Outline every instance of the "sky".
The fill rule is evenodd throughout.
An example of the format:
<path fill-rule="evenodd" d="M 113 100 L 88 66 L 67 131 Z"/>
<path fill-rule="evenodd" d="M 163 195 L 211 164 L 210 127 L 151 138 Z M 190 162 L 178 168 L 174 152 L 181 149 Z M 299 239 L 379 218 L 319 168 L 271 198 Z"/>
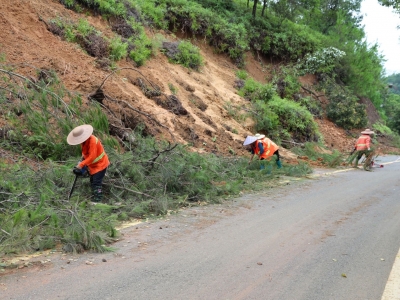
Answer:
<path fill-rule="evenodd" d="M 387 61 L 385 62 L 384 67 L 386 70 L 386 75 L 390 75 L 394 73 L 400 73 L 400 30 L 396 28 L 400 23 L 400 14 L 395 14 L 391 8 L 381 6 L 378 2 L 378 0 L 363 0 L 361 6 L 361 13 L 364 15 L 362 24 L 364 25 L 364 29 L 366 33 L 367 42 L 372 45 L 376 42 L 378 43 L 380 53 L 384 56 Z"/>

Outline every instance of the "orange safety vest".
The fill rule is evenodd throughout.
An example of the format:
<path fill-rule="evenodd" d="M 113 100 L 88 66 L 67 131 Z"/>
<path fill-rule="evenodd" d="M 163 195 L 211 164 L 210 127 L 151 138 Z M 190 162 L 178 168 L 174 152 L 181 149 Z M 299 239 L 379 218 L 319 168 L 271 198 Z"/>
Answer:
<path fill-rule="evenodd" d="M 366 149 L 370 148 L 370 143 L 371 139 L 369 135 L 363 135 L 359 137 L 356 143 L 356 149 L 357 151 L 362 150 L 368 150 Z"/>
<path fill-rule="evenodd" d="M 87 166 L 91 175 L 103 170 L 108 167 L 110 163 L 107 154 L 106 154 L 102 145 L 98 138 L 93 135 L 91 135 L 88 140 L 87 140 L 81 144 L 82 150 L 82 155 L 84 160 L 78 164 L 82 168 L 85 166 Z"/>
<path fill-rule="evenodd" d="M 265 159 L 273 155 L 275 151 L 279 149 L 279 147 L 273 142 L 268 138 L 264 138 L 262 139 L 257 141 L 256 140 L 254 153 L 258 155 L 259 155 L 260 159 L 264 158 Z M 259 142 L 261 142 L 263 146 L 264 150 L 265 151 L 261 154 L 260 155 Z"/>

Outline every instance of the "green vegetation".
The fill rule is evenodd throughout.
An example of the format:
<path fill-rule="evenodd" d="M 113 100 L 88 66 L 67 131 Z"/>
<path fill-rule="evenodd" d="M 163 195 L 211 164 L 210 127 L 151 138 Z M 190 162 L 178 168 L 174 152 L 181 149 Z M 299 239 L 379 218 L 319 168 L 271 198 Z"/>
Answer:
<path fill-rule="evenodd" d="M 317 161 L 320 163 L 330 167 L 336 167 L 340 165 L 344 160 L 343 154 L 336 150 L 332 151 L 327 150 L 322 144 L 316 143 L 308 142 L 301 146 L 297 146 L 291 149 L 293 152 L 300 156 L 305 156 L 309 159 L 313 161 Z"/>
<path fill-rule="evenodd" d="M 116 139 L 109 135 L 110 127 L 106 116 L 96 102 L 91 102 L 90 108 L 86 110 L 82 96 L 70 93 L 61 85 L 53 71 L 39 70 L 37 83 L 16 73 L 12 67 L 1 64 L 0 69 L 5 76 L 1 77 L 0 85 L 8 88 L 0 90 L 1 115 L 10 126 L 1 129 L 0 147 L 7 153 L 0 160 L 2 171 L 0 177 L 0 254 L 6 254 L 47 249 L 62 244 L 64 251 L 106 251 L 111 250 L 107 245 L 117 237 L 116 225 L 120 222 L 134 218 L 153 217 L 201 202 L 214 203 L 222 201 L 244 190 L 258 190 L 273 186 L 274 175 L 287 175 L 303 176 L 311 171 L 310 167 L 302 164 L 274 171 L 273 176 L 260 170 L 258 161 L 248 167 L 248 159 L 236 156 L 234 150 L 230 149 L 232 157 L 222 157 L 211 154 L 191 153 L 185 145 L 159 141 L 143 134 L 140 123 L 130 135 L 134 138 L 127 142 L 117 143 Z M 90 205 L 91 192 L 88 178 L 80 178 L 71 198 L 68 198 L 74 177 L 72 170 L 81 155 L 79 147 L 68 146 L 64 139 L 73 127 L 87 122 L 94 126 L 96 136 L 100 136 L 112 164 L 108 169 L 103 188 L 106 204 Z M 9 165 L 8 158 L 18 162 Z"/>
<path fill-rule="evenodd" d="M 38 70 L 38 80 L 34 81 L 15 73 L 11 66 L 1 65 L 0 113 L 10 126 L 1 130 L 0 146 L 18 163 L 9 164 L 7 158 L 1 159 L 0 220 L 0 254 L 51 248 L 60 243 L 68 251 L 108 251 L 107 244 L 117 236 L 116 224 L 124 220 L 162 215 L 171 210 L 201 202 L 219 202 L 246 189 L 256 190 L 268 186 L 268 179 L 273 179 L 266 169 L 260 171 L 259 160 L 247 166 L 247 159 L 237 157 L 234 149 L 229 149 L 231 157 L 192 153 L 185 145 L 171 144 L 153 138 L 143 131 L 140 121 L 129 134 L 132 138 L 129 143 L 111 136 L 108 120 L 100 104 L 92 100 L 89 108 L 84 109 L 82 96 L 71 93 L 64 88 L 51 70 Z M 304 143 L 304 147 L 297 147 L 292 151 L 333 167 L 343 160 L 339 152 L 330 153 L 320 145 L 320 135 L 313 117 L 321 115 L 321 108 L 314 99 L 299 96 L 301 87 L 297 79 L 300 74 L 315 74 L 321 89 L 329 100 L 327 115 L 335 123 L 347 129 L 366 126 L 365 108 L 358 103 L 361 96 L 372 100 L 382 117 L 382 122 L 374 125 L 374 129 L 400 142 L 400 98 L 386 89 L 390 79 L 397 88 L 397 77 L 383 78 L 383 60 L 377 45 L 366 45 L 360 14 L 360 1 L 344 0 L 333 5 L 327 0 L 316 2 L 302 1 L 254 2 L 238 0 L 59 0 L 63 5 L 80 13 L 99 14 L 108 22 L 115 35 L 106 37 L 83 18 L 76 23 L 60 18 L 47 22 L 48 29 L 68 41 L 77 43 L 88 53 L 106 65 L 124 58 L 130 58 L 139 68 L 160 48 L 172 62 L 199 71 L 204 63 L 199 50 L 191 41 L 200 40 L 214 47 L 216 52 L 228 55 L 237 66 L 244 67 L 246 53 L 258 55 L 276 62 L 266 85 L 255 80 L 242 70 L 238 71 L 235 84 L 239 95 L 250 101 L 247 108 L 236 107 L 227 102 L 225 107 L 229 114 L 239 121 L 249 117 L 255 121 L 255 130 L 266 134 L 279 143 L 287 139 Z M 78 147 L 69 147 L 64 138 L 72 128 L 83 123 L 91 123 L 101 139 L 112 162 L 104 182 L 104 190 L 108 204 L 90 205 L 90 192 L 88 180 L 82 178 L 69 201 L 68 196 L 73 178 L 71 170 L 80 155 Z M 162 41 L 158 35 L 152 40 L 148 38 L 145 28 L 167 30 L 191 39 L 175 42 Z M 273 174 L 303 176 L 311 171 L 308 163 L 274 170 Z M 208 107 L 199 100 L 191 99 L 203 111 Z M 175 94 L 177 89 L 169 84 L 170 91 Z M 384 2 L 391 7 L 395 2 Z M 269 166 L 275 166 L 271 159 Z M 7 59 L 1 55 L 0 61 Z"/>
<path fill-rule="evenodd" d="M 225 53 L 239 66 L 243 66 L 245 53 L 251 50 L 265 57 L 277 60 L 295 66 L 286 70 L 280 67 L 280 74 L 276 74 L 272 80 L 278 94 L 282 98 L 297 100 L 299 83 L 295 81 L 298 75 L 309 73 L 314 74 L 321 80 L 329 79 L 335 83 L 346 88 L 346 99 L 342 101 L 335 100 L 333 106 L 337 104 L 351 107 L 336 109 L 330 107 L 329 117 L 338 124 L 350 128 L 364 126 L 364 116 L 358 116 L 363 108 L 356 105 L 354 100 L 360 97 L 367 97 L 371 100 L 384 118 L 386 112 L 381 106 L 383 102 L 383 59 L 376 44 L 370 46 L 364 41 L 365 34 L 361 25 L 360 1 L 345 0 L 332 6 L 328 0 L 313 3 L 305 1 L 295 2 L 282 1 L 268 4 L 264 1 L 252 1 L 238 0 L 232 1 L 220 0 L 216 1 L 202 0 L 150 0 L 146 1 L 132 0 L 60 0 L 63 4 L 72 9 L 88 10 L 101 14 L 112 22 L 117 19 L 127 23 L 133 28 L 132 32 L 123 32 L 116 30 L 135 50 L 128 46 L 129 56 L 141 67 L 152 53 L 151 44 L 145 41 L 143 27 L 154 28 L 182 32 L 195 39 L 203 39 L 213 46 L 216 52 Z M 197 70 L 203 64 L 197 48 L 188 41 L 181 41 L 173 45 L 164 43 L 163 50 L 172 61 Z M 272 98 L 268 85 L 262 90 L 244 74 L 238 74 L 238 78 L 246 82 L 246 87 L 240 91 L 244 97 L 265 101 Z M 118 47 L 120 55 L 112 55 L 112 57 L 124 57 L 123 47 Z M 357 120 L 353 122 L 349 121 L 351 113 Z M 392 2 L 384 2 L 385 5 L 394 6 Z"/>
<path fill-rule="evenodd" d="M 191 69 L 198 70 L 203 64 L 203 60 L 200 54 L 199 49 L 188 41 L 183 41 L 179 42 L 164 42 L 162 48 L 163 46 L 163 51 L 169 59 L 170 62 L 183 65 L 184 66 Z"/>

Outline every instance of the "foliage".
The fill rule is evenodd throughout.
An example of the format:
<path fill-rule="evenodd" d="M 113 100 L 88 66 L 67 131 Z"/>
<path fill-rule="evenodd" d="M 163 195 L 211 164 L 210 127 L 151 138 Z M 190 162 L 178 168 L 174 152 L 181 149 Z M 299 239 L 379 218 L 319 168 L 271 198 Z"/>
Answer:
<path fill-rule="evenodd" d="M 385 97 L 386 98 L 383 105 L 382 104 L 385 115 L 387 126 L 393 130 L 394 131 L 400 134 L 400 95 L 394 94 L 386 94 Z"/>
<path fill-rule="evenodd" d="M 322 109 L 320 101 L 308 96 L 309 97 L 300 97 L 296 102 L 307 109 L 314 117 L 321 118 L 323 115 L 323 109 Z"/>
<path fill-rule="evenodd" d="M 335 150 L 333 152 L 326 149 L 322 144 L 311 142 L 307 142 L 302 146 L 298 146 L 291 148 L 291 151 L 300 156 L 306 156 L 311 160 L 320 162 L 320 163 L 330 167 L 337 167 L 343 162 L 344 158 L 342 154 L 339 151 Z"/>
<path fill-rule="evenodd" d="M 326 109 L 327 117 L 337 125 L 346 129 L 361 128 L 366 126 L 367 122 L 366 111 L 364 105 L 358 103 L 358 98 L 356 97 L 350 92 L 345 88 L 338 85 L 331 81 L 324 82 L 324 86 L 326 90 L 327 97 L 329 98 L 329 103 Z"/>
<path fill-rule="evenodd" d="M 200 54 L 199 48 L 195 46 L 191 43 L 187 41 L 182 41 L 178 43 L 164 42 L 163 45 L 164 52 L 171 62 L 183 65 L 185 67 L 197 70 L 203 65 L 203 59 Z"/>
<path fill-rule="evenodd" d="M 145 32 L 144 28 L 141 24 L 136 22 L 131 18 L 128 23 L 131 25 L 133 30 L 134 30 L 135 34 L 128 39 L 129 48 L 129 56 L 138 66 L 142 66 L 149 59 L 153 53 L 153 44 L 151 40 L 147 36 Z"/>
<path fill-rule="evenodd" d="M 125 13 L 125 8 L 122 2 L 120 2 L 117 0 L 61 0 L 59 1 L 68 8 L 75 10 L 79 12 L 82 11 L 83 7 L 91 9 L 96 12 L 102 14 L 109 16 L 119 16 Z"/>
<path fill-rule="evenodd" d="M 319 141 L 319 134 L 317 126 L 314 120 L 312 114 L 308 110 L 297 103 L 284 99 L 274 97 L 274 99 L 268 103 L 268 108 L 274 113 L 278 116 L 280 123 L 281 131 L 285 131 L 289 132 L 293 139 L 297 141 Z"/>
<path fill-rule="evenodd" d="M 94 128 L 102 132 L 108 132 L 108 121 L 106 116 L 101 112 L 101 108 L 97 103 L 93 103 L 89 110 L 81 111 L 82 101 L 81 96 L 71 94 L 60 85 L 56 77 L 55 73 L 45 70 L 41 70 L 38 75 L 40 80 L 36 83 L 19 79 L 10 71 L 11 77 L 2 77 L 0 80 L 0 86 L 8 86 L 11 91 L 20 96 L 15 98 L 13 102 L 5 101 L 6 98 L 5 94 L 0 94 L 0 99 L 4 101 L 2 105 L 2 114 L 11 126 L 11 128 L 8 133 L 8 139 L 4 139 L 0 142 L 3 148 L 32 157 L 43 159 L 61 160 L 66 155 L 74 153 L 73 149 L 68 147 L 64 138 L 73 128 L 81 123 L 88 123 L 93 124 Z M 69 98 L 69 104 L 63 101 L 63 97 Z M 57 130 L 48 125 L 56 126 Z M 115 145 L 115 142 L 110 141 L 111 145 Z"/>
<path fill-rule="evenodd" d="M 294 99 L 299 98 L 299 91 L 301 86 L 298 80 L 299 74 L 295 68 L 287 67 L 281 67 L 275 73 L 273 77 L 272 82 L 276 87 L 277 92 L 281 98 Z"/>
<path fill-rule="evenodd" d="M 377 134 L 381 134 L 387 136 L 392 136 L 394 134 L 392 130 L 387 126 L 384 124 L 380 122 L 376 122 L 378 123 L 373 124 L 373 126 L 372 126 L 374 130 Z"/>
<path fill-rule="evenodd" d="M 117 61 L 127 56 L 127 52 L 128 44 L 123 42 L 122 41 L 120 37 L 114 37 L 110 42 L 110 58 L 115 61 Z"/>
<path fill-rule="evenodd" d="M 316 32 L 314 32 L 309 28 L 305 26 L 293 23 L 290 21 L 284 21 L 281 25 L 264 38 L 261 44 L 261 49 L 265 54 L 280 58 L 286 61 L 296 61 L 307 54 L 315 51 L 320 48 L 322 37 Z"/>
<path fill-rule="evenodd" d="M 9 165 L 5 159 L 0 158 L 2 188 L 0 194 L 0 254 L 15 253 L 53 248 L 57 244 L 62 244 L 65 251 L 109 251 L 108 245 L 118 234 L 115 228 L 119 221 L 162 215 L 168 211 L 202 202 L 213 203 L 222 201 L 247 189 L 265 188 L 265 182 L 273 177 L 259 176 L 260 171 L 248 165 L 248 159 L 241 157 L 220 157 L 213 154 L 201 154 L 189 151 L 186 145 L 174 144 L 143 135 L 139 128 L 131 134 L 135 139 L 122 145 L 129 151 L 123 151 L 109 134 L 108 121 L 100 106 L 93 102 L 88 109 L 79 95 L 73 95 L 62 86 L 52 72 L 39 72 L 40 80 L 36 83 L 15 73 L 11 66 L 2 66 L 3 78 L 0 86 L 7 87 L 11 94 L 0 90 L 1 114 L 11 124 L 1 141 L 1 148 L 13 151 L 13 157 L 18 156 L 17 162 Z M 94 206 L 90 205 L 91 196 L 89 178 L 79 178 L 72 196 L 68 199 L 74 177 L 72 170 L 80 156 L 80 148 L 66 145 L 65 138 L 74 126 L 89 122 L 94 126 L 96 135 L 101 139 L 111 162 L 103 183 L 105 202 Z M 310 171 L 309 167 L 303 165 L 276 170 L 277 174 L 302 176 Z"/>
<path fill-rule="evenodd" d="M 272 84 L 271 83 L 267 84 L 263 84 L 257 81 L 250 77 L 245 80 L 244 85 L 243 87 L 239 89 L 239 95 L 249 100 L 254 101 L 260 100 L 266 102 L 267 102 L 272 99 L 272 98 L 276 93 L 276 87 Z"/>
<path fill-rule="evenodd" d="M 260 100 L 257 100 L 252 103 L 253 107 L 253 112 L 252 116 L 256 122 L 255 129 L 258 132 L 264 132 L 275 141 L 279 143 L 283 140 L 287 139 L 288 140 L 293 139 L 300 142 L 309 141 L 318 141 L 320 137 L 317 127 L 312 115 L 308 110 L 297 103 L 292 101 L 274 96 L 273 99 L 266 103 Z"/>
<path fill-rule="evenodd" d="M 387 85 L 390 85 L 390 91 L 395 94 L 400 95 L 400 73 L 396 73 L 386 77 L 384 80 Z"/>
<path fill-rule="evenodd" d="M 245 158 L 224 158 L 209 154 L 203 155 L 187 151 L 186 147 L 180 144 L 173 148 L 165 142 L 158 142 L 152 138 L 146 138 L 136 133 L 135 148 L 122 154 L 106 146 L 106 151 L 112 163 L 107 172 L 103 188 L 107 203 L 94 206 L 89 205 L 90 191 L 88 179 L 80 178 L 71 198 L 68 202 L 67 198 L 73 179 L 72 168 L 76 163 L 76 157 L 64 157 L 65 165 L 50 162 L 39 165 L 40 171 L 17 164 L 4 166 L 5 171 L 0 174 L 4 192 L 0 194 L 0 226 L 4 231 L 0 232 L 0 253 L 17 253 L 21 251 L 41 250 L 54 247 L 54 242 L 63 244 L 67 251 L 80 250 L 107 251 L 106 244 L 117 236 L 115 227 L 118 222 L 132 218 L 141 218 L 164 214 L 168 211 L 200 202 L 218 202 L 226 198 L 237 194 L 244 189 L 255 189 L 269 177 L 257 176 L 260 170 L 249 167 Z M 281 174 L 302 176 L 310 171 L 303 166 L 279 170 Z M 160 154 L 165 148 L 170 150 Z"/>
<path fill-rule="evenodd" d="M 400 1 L 398 0 L 378 0 L 380 4 L 387 7 L 392 7 L 395 11 L 396 9 L 397 13 L 400 13 Z"/>
<path fill-rule="evenodd" d="M 316 73 L 331 75 L 339 61 L 346 53 L 342 51 L 333 47 L 326 48 L 320 49 L 315 52 L 311 54 L 307 53 L 302 60 L 299 60 L 298 67 L 301 72 L 301 75 L 310 74 L 318 74 Z"/>

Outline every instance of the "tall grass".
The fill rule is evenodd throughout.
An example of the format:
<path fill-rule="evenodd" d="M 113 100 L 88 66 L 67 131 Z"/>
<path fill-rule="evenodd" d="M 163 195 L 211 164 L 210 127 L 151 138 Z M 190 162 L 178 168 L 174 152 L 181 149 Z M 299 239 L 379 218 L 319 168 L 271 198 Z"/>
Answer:
<path fill-rule="evenodd" d="M 168 143 L 142 134 L 140 127 L 131 134 L 134 138 L 126 144 L 109 135 L 109 123 L 101 106 L 96 102 L 87 107 L 80 95 L 71 93 L 62 86 L 54 73 L 47 70 L 38 71 L 39 80 L 35 81 L 25 78 L 8 66 L 0 65 L 0 71 L 8 76 L 1 77 L 0 85 L 7 88 L 7 92 L 0 90 L 1 116 L 10 125 L 2 131 L 1 148 L 5 151 L 0 160 L 1 171 L 0 176 L 0 254 L 6 254 L 40 250 L 61 246 L 67 251 L 109 251 L 108 245 L 117 235 L 116 224 L 131 218 L 140 218 L 164 214 L 169 210 L 199 203 L 218 203 L 229 197 L 236 196 L 242 191 L 260 189 L 266 181 L 272 180 L 274 176 L 261 171 L 257 161 L 249 166 L 247 157 L 223 157 L 212 154 L 191 153 L 185 145 Z M 72 170 L 81 156 L 79 147 L 70 147 L 65 141 L 67 134 L 76 126 L 85 123 L 93 124 L 96 135 L 101 138 L 111 162 L 104 180 L 105 203 L 90 206 L 91 196 L 89 178 L 79 178 L 70 200 L 69 196 L 74 177 Z M 281 174 L 302 176 L 311 170 L 303 166 L 274 170 L 273 174 Z"/>

